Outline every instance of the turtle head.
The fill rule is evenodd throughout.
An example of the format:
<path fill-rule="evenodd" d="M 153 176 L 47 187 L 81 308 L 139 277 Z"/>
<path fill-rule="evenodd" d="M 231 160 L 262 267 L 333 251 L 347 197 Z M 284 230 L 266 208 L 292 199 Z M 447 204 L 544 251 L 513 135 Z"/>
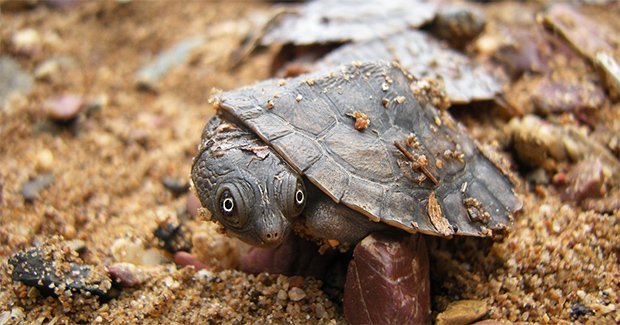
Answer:
<path fill-rule="evenodd" d="M 254 246 L 268 247 L 278 245 L 290 231 L 291 221 L 300 214 L 305 206 L 306 192 L 302 177 L 290 167 L 273 151 L 252 134 L 242 134 L 246 136 L 254 136 L 253 141 L 239 137 L 239 131 L 235 136 L 221 137 L 226 134 L 211 135 L 210 139 L 215 141 L 208 144 L 195 159 L 192 169 L 192 179 L 202 205 L 210 211 L 213 218 L 223 225 L 227 232 Z M 268 150 L 257 155 L 255 150 Z"/>

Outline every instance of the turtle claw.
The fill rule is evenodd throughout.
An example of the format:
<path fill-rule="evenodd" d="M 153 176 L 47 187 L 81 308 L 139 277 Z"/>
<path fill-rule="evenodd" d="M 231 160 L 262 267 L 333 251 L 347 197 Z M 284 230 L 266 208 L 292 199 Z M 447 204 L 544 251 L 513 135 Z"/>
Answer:
<path fill-rule="evenodd" d="M 352 324 L 419 324 L 430 323 L 430 290 L 428 256 L 423 236 L 418 234 L 410 235 L 376 233 L 368 236 L 357 245 L 353 253 L 353 259 L 349 264 L 344 293 L 343 305 L 346 319 Z"/>

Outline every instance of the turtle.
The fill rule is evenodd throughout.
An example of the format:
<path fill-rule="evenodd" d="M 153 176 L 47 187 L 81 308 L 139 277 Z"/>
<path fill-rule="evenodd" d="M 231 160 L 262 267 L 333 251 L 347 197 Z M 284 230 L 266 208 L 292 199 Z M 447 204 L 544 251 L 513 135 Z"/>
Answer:
<path fill-rule="evenodd" d="M 358 259 L 355 252 L 363 244 L 388 242 L 390 237 L 374 235 L 388 232 L 416 239 L 404 241 L 399 249 L 418 249 L 424 246 L 416 244 L 421 234 L 445 237 L 460 236 L 487 237 L 510 227 L 514 213 L 523 206 L 503 165 L 491 160 L 467 134 L 463 126 L 452 118 L 447 111 L 437 108 L 438 99 L 436 89 L 426 79 L 416 79 L 394 62 L 376 61 L 356 62 L 288 79 L 272 79 L 214 96 L 217 112 L 203 128 L 201 143 L 191 169 L 192 184 L 203 207 L 210 211 L 212 219 L 222 225 L 226 232 L 254 246 L 275 247 L 291 232 L 342 249 L 355 247 L 347 279 L 354 278 L 361 286 L 355 294 L 361 299 L 347 298 L 347 284 L 344 295 L 345 316 L 352 322 L 363 322 L 380 319 L 377 315 L 360 320 L 350 308 L 362 300 L 372 299 L 379 279 L 364 281 L 359 274 L 351 274 L 351 265 Z M 381 263 L 403 263 L 399 254 L 374 254 L 370 253 L 365 259 L 382 259 Z M 380 305 L 390 305 L 386 310 L 399 311 L 411 307 L 406 301 L 382 300 Z M 416 292 L 405 293 L 402 297 L 414 297 Z M 421 320 L 428 321 L 427 312 Z M 405 290 L 416 290 L 414 285 Z"/>

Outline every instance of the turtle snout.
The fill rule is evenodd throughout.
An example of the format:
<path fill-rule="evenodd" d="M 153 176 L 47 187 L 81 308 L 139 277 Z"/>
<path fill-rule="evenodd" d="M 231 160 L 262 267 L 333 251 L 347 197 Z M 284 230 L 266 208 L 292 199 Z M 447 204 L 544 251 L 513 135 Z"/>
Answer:
<path fill-rule="evenodd" d="M 271 231 L 266 231 L 261 234 L 261 239 L 266 245 L 270 246 L 275 245 L 281 242 L 282 234 L 282 232 L 277 230 L 273 230 Z"/>
<path fill-rule="evenodd" d="M 266 220 L 257 234 L 264 247 L 271 247 L 279 245 L 283 240 L 288 230 L 289 225 L 287 220 L 281 216 L 273 215 Z"/>

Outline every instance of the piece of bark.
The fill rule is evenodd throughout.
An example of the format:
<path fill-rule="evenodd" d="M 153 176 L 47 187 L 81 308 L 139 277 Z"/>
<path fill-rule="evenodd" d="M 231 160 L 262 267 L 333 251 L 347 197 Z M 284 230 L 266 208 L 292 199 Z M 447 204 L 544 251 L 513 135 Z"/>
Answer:
<path fill-rule="evenodd" d="M 613 97 L 617 98 L 620 93 L 620 74 L 618 60 L 620 60 L 620 52 L 617 48 L 617 44 L 620 44 L 620 38 L 617 33 L 606 26 L 598 23 L 581 14 L 571 6 L 566 4 L 556 4 L 549 8 L 543 18 L 543 23 L 547 26 L 563 36 L 570 45 L 578 52 L 589 60 L 600 69 L 606 81 L 606 85 L 610 93 Z"/>
<path fill-rule="evenodd" d="M 266 31 L 260 40 L 260 44 L 266 46 L 273 44 L 289 44 L 302 45 L 336 43 L 372 39 L 384 36 L 410 28 L 419 26 L 433 19 L 438 7 L 432 3 L 416 0 L 381 1 L 377 0 L 358 2 L 353 2 L 334 0 L 319 0 L 295 7 L 269 22 Z"/>

